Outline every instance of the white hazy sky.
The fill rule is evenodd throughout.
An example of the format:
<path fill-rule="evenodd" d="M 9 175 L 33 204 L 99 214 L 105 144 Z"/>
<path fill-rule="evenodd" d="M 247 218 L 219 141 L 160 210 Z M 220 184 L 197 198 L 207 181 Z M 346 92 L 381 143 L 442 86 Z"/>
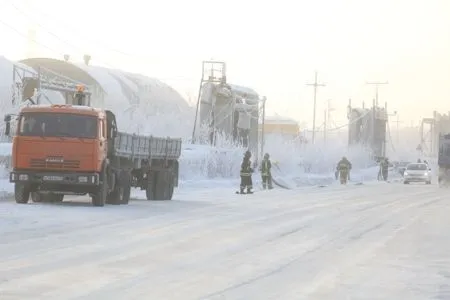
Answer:
<path fill-rule="evenodd" d="M 27 32 L 30 25 L 37 29 L 36 41 L 47 47 L 35 46 L 35 55 L 61 58 L 66 52 L 79 61 L 85 52 L 92 54 L 92 64 L 124 69 L 160 78 L 179 90 L 182 96 L 196 98 L 201 71 L 201 61 L 213 58 L 227 62 L 229 82 L 250 86 L 268 98 L 267 111 L 271 114 L 275 113 L 311 123 L 313 107 L 313 89 L 304 85 L 313 81 L 315 69 L 319 71 L 319 80 L 328 86 L 319 89 L 317 113 L 318 123 L 322 122 L 326 100 L 331 99 L 334 109 L 333 115 L 338 124 L 346 121 L 345 112 L 349 97 L 355 104 L 370 103 L 374 96 L 374 86 L 365 85 L 365 81 L 389 81 L 389 85 L 380 87 L 380 102 L 387 101 L 390 110 L 398 110 L 404 124 L 430 116 L 433 110 L 445 112 L 450 110 L 450 0 L 297 0 L 259 1 L 165 0 L 129 1 L 0 0 L 0 54 L 12 59 L 25 58 L 27 51 Z"/>

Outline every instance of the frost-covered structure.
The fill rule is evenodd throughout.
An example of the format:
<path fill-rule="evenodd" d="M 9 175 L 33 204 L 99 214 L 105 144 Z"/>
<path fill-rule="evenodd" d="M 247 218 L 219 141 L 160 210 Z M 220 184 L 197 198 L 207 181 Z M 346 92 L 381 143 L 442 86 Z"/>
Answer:
<path fill-rule="evenodd" d="M 217 145 L 217 136 L 219 135 L 232 142 L 253 150 L 257 149 L 259 137 L 258 122 L 260 115 L 260 102 L 264 101 L 259 96 L 253 89 L 246 87 L 228 83 L 226 75 L 226 67 L 224 62 L 206 61 L 203 64 L 202 79 L 199 94 L 196 122 L 194 126 L 193 141 L 203 143 L 207 142 L 213 145 Z M 199 127 L 203 132 L 195 128 Z"/>
<path fill-rule="evenodd" d="M 386 155 L 386 132 L 388 117 L 386 108 L 374 106 L 369 108 L 361 107 L 363 108 L 355 108 L 351 106 L 351 102 L 349 102 L 347 113 L 347 116 L 349 120 L 348 139 L 348 145 L 361 145 L 370 148 L 373 156 L 382 157 Z"/>
<path fill-rule="evenodd" d="M 192 123 L 192 109 L 178 92 L 168 85 L 157 79 L 120 70 L 111 69 L 49 58 L 29 58 L 15 63 L 0 56 L 0 94 L 4 108 L 11 109 L 17 105 L 17 101 L 23 101 L 24 86 L 23 79 L 45 75 L 46 81 L 51 81 L 55 78 L 67 80 L 67 82 L 80 83 L 88 86 L 92 96 L 91 105 L 112 110 L 117 116 L 121 130 L 132 132 L 140 131 L 160 135 L 186 135 L 182 132 L 177 133 L 177 130 L 185 128 L 187 124 L 179 123 L 184 121 Z M 42 88 L 40 102 L 58 104 L 66 102 L 65 91 L 56 91 Z M 168 129 L 161 123 L 167 123 L 173 127 Z"/>
<path fill-rule="evenodd" d="M 420 143 L 417 147 L 417 150 L 421 153 L 428 156 L 436 156 L 438 152 L 439 146 L 439 140 L 441 135 L 446 135 L 450 133 L 450 112 L 446 113 L 440 113 L 436 111 L 433 111 L 433 118 L 423 118 L 420 125 Z"/>

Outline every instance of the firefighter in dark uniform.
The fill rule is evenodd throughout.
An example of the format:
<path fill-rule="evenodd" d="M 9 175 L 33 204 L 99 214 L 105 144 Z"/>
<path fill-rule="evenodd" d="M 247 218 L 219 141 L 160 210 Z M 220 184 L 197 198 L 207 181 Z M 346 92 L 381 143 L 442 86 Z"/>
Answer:
<path fill-rule="evenodd" d="M 251 153 L 250 151 L 246 151 L 241 166 L 240 175 L 241 179 L 240 188 L 240 193 L 243 194 L 247 193 L 248 194 L 252 194 L 252 177 L 253 170 L 250 159 L 251 157 Z M 246 193 L 245 191 L 246 188 Z"/>
<path fill-rule="evenodd" d="M 342 184 L 346 184 L 349 177 L 350 170 L 352 169 L 352 164 L 348 161 L 346 157 L 344 157 L 338 162 L 337 167 L 337 169 L 339 172 L 340 183 Z"/>
<path fill-rule="evenodd" d="M 271 168 L 271 164 L 270 157 L 268 153 L 266 153 L 262 161 L 260 169 L 262 178 L 263 189 L 273 189 L 272 183 Z"/>
<path fill-rule="evenodd" d="M 387 181 L 388 177 L 388 172 L 389 162 L 387 158 L 383 158 L 380 163 L 380 170 L 381 176 L 384 181 Z"/>

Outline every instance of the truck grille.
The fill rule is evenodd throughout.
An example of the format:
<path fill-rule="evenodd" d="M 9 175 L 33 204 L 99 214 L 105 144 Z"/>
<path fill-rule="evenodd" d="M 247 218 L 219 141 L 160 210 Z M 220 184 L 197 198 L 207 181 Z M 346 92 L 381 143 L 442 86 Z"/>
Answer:
<path fill-rule="evenodd" d="M 30 162 L 30 167 L 35 168 L 50 168 L 71 169 L 76 169 L 80 167 L 80 161 L 78 160 L 66 160 L 63 162 L 49 162 L 45 160 L 47 159 L 31 159 Z"/>

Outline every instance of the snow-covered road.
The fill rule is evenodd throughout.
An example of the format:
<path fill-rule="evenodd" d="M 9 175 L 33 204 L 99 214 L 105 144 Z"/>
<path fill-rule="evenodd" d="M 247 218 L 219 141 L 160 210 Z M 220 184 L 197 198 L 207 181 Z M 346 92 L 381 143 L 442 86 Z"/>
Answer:
<path fill-rule="evenodd" d="M 133 201 L 127 206 L 91 207 L 89 202 L 67 202 L 59 205 L 45 204 L 17 205 L 11 202 L 0 202 L 0 299 L 59 299 L 128 299 L 246 299 L 450 299 L 450 205 L 447 191 L 435 186 L 376 183 L 369 185 L 304 189 L 300 191 L 276 190 L 249 195 L 235 195 L 231 189 L 212 189 L 193 192 L 180 190 L 173 201 L 161 202 Z"/>

